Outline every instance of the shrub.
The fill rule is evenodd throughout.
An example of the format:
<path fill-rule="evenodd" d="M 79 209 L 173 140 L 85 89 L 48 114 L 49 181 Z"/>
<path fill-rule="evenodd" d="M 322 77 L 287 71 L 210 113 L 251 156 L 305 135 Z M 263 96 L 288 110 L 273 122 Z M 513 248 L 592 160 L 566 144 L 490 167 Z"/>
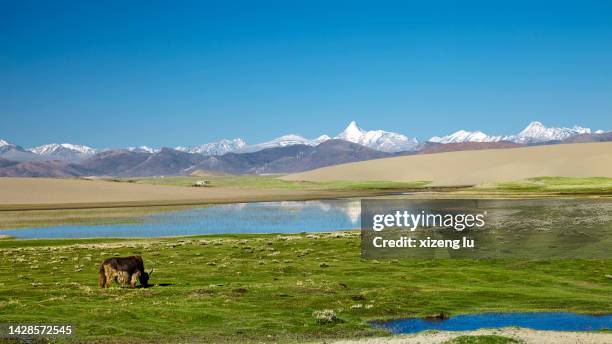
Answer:
<path fill-rule="evenodd" d="M 336 323 L 341 322 L 341 320 L 337 315 L 334 310 L 328 309 L 324 310 L 318 310 L 313 312 L 312 316 L 314 317 L 318 324 L 332 324 Z"/>

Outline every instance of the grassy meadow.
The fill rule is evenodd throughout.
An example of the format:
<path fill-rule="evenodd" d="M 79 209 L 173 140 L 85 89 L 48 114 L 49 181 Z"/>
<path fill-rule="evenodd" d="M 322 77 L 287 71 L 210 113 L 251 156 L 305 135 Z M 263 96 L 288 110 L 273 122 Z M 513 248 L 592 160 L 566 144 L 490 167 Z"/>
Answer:
<path fill-rule="evenodd" d="M 190 341 L 213 342 L 274 342 L 289 343 L 386 334 L 368 325 L 369 320 L 433 315 L 442 312 L 450 315 L 489 311 L 569 311 L 591 313 L 610 313 L 612 309 L 612 260 L 567 260 L 545 261 L 508 260 L 414 260 L 364 261 L 359 258 L 359 232 L 340 232 L 331 234 L 261 235 L 221 235 L 162 239 L 0 240 L 0 323 L 38 323 L 71 324 L 76 325 L 76 341 L 111 342 L 171 342 Z M 117 287 L 101 290 L 97 287 L 98 266 L 105 257 L 142 254 L 146 269 L 155 269 L 151 279 L 152 287 L 135 289 Z M 322 324 L 312 315 L 324 310 L 332 310 L 339 320 Z"/>
<path fill-rule="evenodd" d="M 194 176 L 158 177 L 128 178 L 112 179 L 112 181 L 146 184 L 178 186 L 193 186 L 197 181 L 206 180 L 210 183 L 208 187 L 251 188 L 303 190 L 368 190 L 377 189 L 381 190 L 390 189 L 409 189 L 413 188 L 418 189 L 427 187 L 431 182 L 425 181 L 399 182 L 387 181 L 367 181 L 363 182 L 343 181 L 314 182 L 308 181 L 290 181 L 281 179 L 273 175 L 211 175 L 202 177 Z"/>
<path fill-rule="evenodd" d="M 506 182 L 500 183 L 490 186 L 485 186 L 474 188 L 477 190 L 487 190 L 491 189 L 502 192 L 511 193 L 542 193 L 546 194 L 589 195 L 612 195 L 612 178 L 604 177 L 575 178 L 573 177 L 538 177 L 519 181 Z"/>

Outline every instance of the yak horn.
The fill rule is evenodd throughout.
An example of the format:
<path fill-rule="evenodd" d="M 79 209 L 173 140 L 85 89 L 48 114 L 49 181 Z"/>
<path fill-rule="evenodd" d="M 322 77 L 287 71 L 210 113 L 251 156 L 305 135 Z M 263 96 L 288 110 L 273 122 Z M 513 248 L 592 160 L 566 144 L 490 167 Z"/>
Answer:
<path fill-rule="evenodd" d="M 151 275 L 153 273 L 154 269 L 151 269 L 149 273 L 147 274 Z"/>

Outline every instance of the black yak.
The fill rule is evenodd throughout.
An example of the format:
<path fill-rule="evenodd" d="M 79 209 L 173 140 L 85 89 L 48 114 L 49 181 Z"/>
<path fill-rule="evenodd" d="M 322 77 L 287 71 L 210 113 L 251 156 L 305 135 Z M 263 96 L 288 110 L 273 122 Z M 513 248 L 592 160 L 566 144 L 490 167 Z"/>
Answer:
<path fill-rule="evenodd" d="M 144 271 L 144 264 L 141 256 L 131 256 L 127 257 L 109 258 L 103 261 L 99 270 L 99 287 L 101 288 L 110 287 L 111 282 L 114 281 L 123 284 L 129 284 L 131 288 L 135 288 L 138 280 L 142 286 L 147 288 L 149 277 L 153 270 L 148 273 Z"/>

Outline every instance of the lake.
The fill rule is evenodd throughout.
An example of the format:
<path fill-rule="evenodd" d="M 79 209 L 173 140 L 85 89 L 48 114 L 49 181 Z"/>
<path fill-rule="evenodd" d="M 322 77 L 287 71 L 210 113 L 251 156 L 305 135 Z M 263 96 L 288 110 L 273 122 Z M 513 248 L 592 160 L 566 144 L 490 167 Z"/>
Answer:
<path fill-rule="evenodd" d="M 152 237 L 234 233 L 290 233 L 355 229 L 360 227 L 360 199 L 339 199 L 334 200 L 300 201 L 245 203 L 215 205 L 184 210 L 170 211 L 143 216 L 138 223 L 125 223 L 105 225 L 71 224 L 37 228 L 2 230 L 0 234 L 13 236 L 20 239 L 47 238 L 82 238 L 105 237 Z"/>
<path fill-rule="evenodd" d="M 481 243 L 478 252 L 464 251 L 449 252 L 452 257 L 461 258 L 462 254 L 472 257 L 501 257 L 505 254 L 512 257 L 538 258 L 543 254 L 547 257 L 581 257 L 604 258 L 609 257 L 609 246 L 612 239 L 612 201 L 575 199 L 571 200 L 557 200 L 551 199 L 529 200 L 417 200 L 397 196 L 381 198 L 381 204 L 401 198 L 401 208 L 410 209 L 417 212 L 421 209 L 437 210 L 441 207 L 460 207 L 466 211 L 487 212 L 487 227 L 477 235 Z M 90 223 L 66 224 L 44 227 L 1 230 L 0 234 L 12 236 L 21 239 L 47 238 L 148 237 L 181 236 L 213 234 L 244 234 L 317 232 L 356 229 L 361 228 L 361 200 L 357 198 L 345 199 L 224 204 L 176 210 L 171 208 L 167 211 L 136 217 L 134 221 L 111 224 Z M 421 231 L 424 236 L 430 232 Z M 110 214 L 115 210 L 107 209 Z M 533 256 L 534 252 L 541 255 Z M 398 253 L 405 251 L 392 251 Z"/>
<path fill-rule="evenodd" d="M 395 334 L 404 334 L 421 332 L 427 330 L 452 331 L 467 331 L 488 328 L 520 327 L 538 330 L 571 331 L 595 331 L 612 328 L 612 315 L 590 315 L 565 312 L 531 312 L 526 313 L 488 313 L 461 315 L 443 319 L 433 319 L 413 318 L 371 323 L 375 326 L 386 329 Z"/>

